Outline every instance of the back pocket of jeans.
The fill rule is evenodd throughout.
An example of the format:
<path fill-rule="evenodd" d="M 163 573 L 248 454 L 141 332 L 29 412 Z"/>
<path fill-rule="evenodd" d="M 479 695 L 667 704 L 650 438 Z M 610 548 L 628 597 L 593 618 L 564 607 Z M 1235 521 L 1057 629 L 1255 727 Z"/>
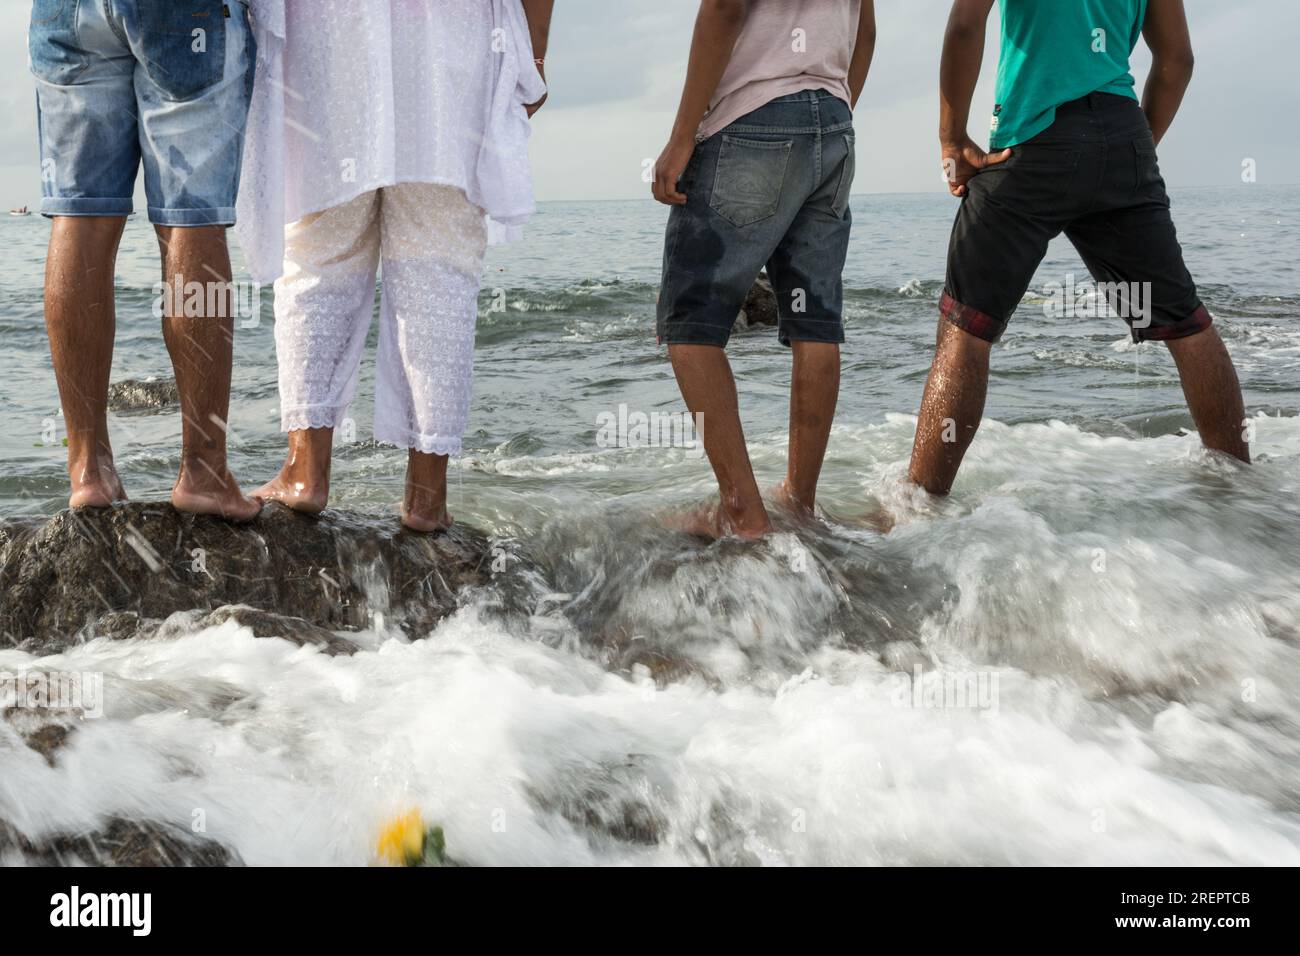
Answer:
<path fill-rule="evenodd" d="M 197 96 L 223 79 L 225 70 L 226 30 L 226 2 L 222 0 L 137 0 L 139 34 L 138 43 L 143 65 L 150 78 L 167 99 L 186 100 Z"/>
<path fill-rule="evenodd" d="M 87 65 L 88 61 L 77 40 L 77 12 L 79 0 L 34 0 L 28 34 L 29 54 L 32 71 L 40 80 L 57 85 L 70 85 Z"/>
<path fill-rule="evenodd" d="M 778 208 L 793 144 L 793 140 L 777 141 L 752 140 L 723 134 L 710 206 L 720 215 L 740 228 L 774 216 Z"/>
<path fill-rule="evenodd" d="M 855 143 L 855 135 L 851 133 L 845 133 L 844 140 L 847 150 L 846 156 L 840 167 L 838 184 L 832 207 L 834 214 L 843 219 L 849 207 L 851 190 L 855 177 L 856 166 Z"/>

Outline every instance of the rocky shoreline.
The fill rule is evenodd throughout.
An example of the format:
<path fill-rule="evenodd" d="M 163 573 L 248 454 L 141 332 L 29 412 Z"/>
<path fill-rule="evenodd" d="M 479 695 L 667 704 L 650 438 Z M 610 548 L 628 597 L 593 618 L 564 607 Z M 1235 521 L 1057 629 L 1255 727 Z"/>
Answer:
<path fill-rule="evenodd" d="M 109 508 L 65 511 L 47 519 L 24 519 L 0 524 L 0 642 L 37 653 L 52 653 L 91 637 L 133 637 L 156 633 L 174 614 L 184 613 L 201 626 L 236 619 L 260 636 L 273 635 L 347 654 L 350 642 L 336 634 L 386 624 L 421 637 L 456 609 L 462 588 L 488 583 L 492 561 L 490 540 L 479 531 L 457 524 L 444 534 L 426 535 L 404 530 L 396 520 L 332 511 L 309 517 L 277 505 L 268 506 L 256 520 L 245 525 L 177 512 L 170 504 L 132 503 Z"/>

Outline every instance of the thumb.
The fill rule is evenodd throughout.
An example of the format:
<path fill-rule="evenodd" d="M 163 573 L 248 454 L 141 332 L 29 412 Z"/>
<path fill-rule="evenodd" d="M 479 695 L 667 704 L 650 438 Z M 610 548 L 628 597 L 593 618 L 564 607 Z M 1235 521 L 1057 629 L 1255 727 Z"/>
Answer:
<path fill-rule="evenodd" d="M 997 153 L 986 155 L 984 165 L 988 166 L 1000 164 L 1008 160 L 1012 155 L 1012 149 L 1005 149 Z"/>

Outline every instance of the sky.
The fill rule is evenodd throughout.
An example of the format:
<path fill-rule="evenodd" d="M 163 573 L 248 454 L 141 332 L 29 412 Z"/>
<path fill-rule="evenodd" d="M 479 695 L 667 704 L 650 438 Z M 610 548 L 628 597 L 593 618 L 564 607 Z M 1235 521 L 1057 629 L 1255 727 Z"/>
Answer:
<path fill-rule="evenodd" d="M 697 0 L 557 0 L 547 67 L 552 97 L 536 119 L 532 147 L 537 194 L 540 200 L 625 199 L 649 195 L 641 174 L 645 163 L 658 155 L 668 134 L 682 84 Z M 1186 0 L 1197 58 L 1196 76 L 1179 119 L 1160 149 L 1162 169 L 1172 187 L 1238 183 L 1245 159 L 1254 160 L 1259 183 L 1300 183 L 1300 56 L 1300 1 L 1290 0 Z M 855 119 L 858 147 L 857 193 L 943 191 L 937 148 L 937 67 L 949 0 L 876 0 L 879 37 L 876 59 Z M 0 206 L 38 205 L 39 189 L 33 84 L 26 65 L 25 33 L 30 7 L 28 0 L 0 0 Z M 997 46 L 995 10 L 983 77 L 971 115 L 978 118 L 991 111 Z M 1141 45 L 1133 64 L 1141 85 L 1150 61 Z M 981 140 L 985 133 L 973 119 L 971 135 Z"/>

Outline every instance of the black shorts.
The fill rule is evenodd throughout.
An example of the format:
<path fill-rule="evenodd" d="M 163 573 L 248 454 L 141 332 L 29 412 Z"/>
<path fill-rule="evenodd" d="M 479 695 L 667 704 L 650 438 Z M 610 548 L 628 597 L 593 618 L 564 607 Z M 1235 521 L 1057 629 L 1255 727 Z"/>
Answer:
<path fill-rule="evenodd" d="M 1212 324 L 1186 266 L 1171 215 L 1166 187 L 1158 168 L 1155 145 L 1146 117 L 1135 99 L 1097 92 L 1059 108 L 1055 123 L 1040 135 L 1016 147 L 1007 162 L 987 168 L 971 179 L 952 230 L 942 314 L 947 320 L 983 340 L 997 341 L 1027 291 L 1052 239 L 1064 232 L 1081 256 L 1112 310 L 1130 325 L 1134 341 L 1175 339 L 1201 332 Z"/>

